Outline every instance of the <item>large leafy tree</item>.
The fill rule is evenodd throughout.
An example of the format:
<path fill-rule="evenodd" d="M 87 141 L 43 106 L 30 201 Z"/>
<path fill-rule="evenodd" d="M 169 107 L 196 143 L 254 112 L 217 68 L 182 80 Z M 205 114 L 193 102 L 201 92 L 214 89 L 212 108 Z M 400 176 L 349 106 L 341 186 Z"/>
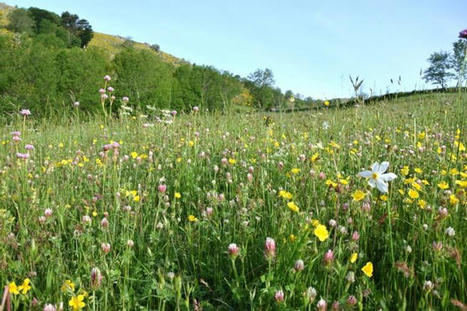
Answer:
<path fill-rule="evenodd" d="M 15 32 L 22 33 L 32 34 L 35 28 L 35 22 L 27 10 L 23 9 L 15 9 L 8 15 L 9 23 L 7 26 L 8 29 Z"/>
<path fill-rule="evenodd" d="M 80 43 L 81 47 L 86 46 L 91 40 L 93 36 L 93 31 L 91 26 L 88 21 L 84 19 L 80 19 L 78 15 L 69 13 L 68 11 L 62 13 L 61 17 L 61 21 L 62 25 L 74 35 L 80 38 L 81 42 Z"/>
<path fill-rule="evenodd" d="M 455 75 L 449 70 L 453 67 L 450 61 L 450 56 L 448 52 L 440 51 L 442 52 L 436 52 L 430 55 L 428 59 L 430 65 L 424 72 L 423 78 L 427 82 L 438 85 L 442 88 L 446 88 L 448 81 Z"/>
<path fill-rule="evenodd" d="M 467 65 L 464 64 L 465 60 L 465 55 L 467 48 L 467 39 L 459 39 L 458 41 L 453 43 L 453 53 L 451 57 L 451 65 L 455 73 L 455 75 L 458 81 L 458 85 L 460 85 L 467 77 L 467 70 L 463 70 L 463 66 L 467 66 Z"/>

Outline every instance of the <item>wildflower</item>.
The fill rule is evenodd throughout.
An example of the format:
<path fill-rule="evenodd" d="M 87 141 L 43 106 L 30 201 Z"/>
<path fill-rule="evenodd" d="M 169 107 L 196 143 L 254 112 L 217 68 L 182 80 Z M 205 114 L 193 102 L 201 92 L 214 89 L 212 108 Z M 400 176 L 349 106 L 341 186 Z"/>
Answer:
<path fill-rule="evenodd" d="M 324 106 L 328 107 L 330 104 L 330 102 L 326 100 L 325 102 L 324 100 Z"/>
<path fill-rule="evenodd" d="M 43 309 L 43 311 L 55 311 L 57 310 L 55 306 L 51 304 L 46 304 Z"/>
<path fill-rule="evenodd" d="M 73 292 L 75 288 L 75 284 L 70 280 L 66 280 L 63 284 L 61 288 L 62 292 L 72 291 Z"/>
<path fill-rule="evenodd" d="M 35 149 L 35 147 L 34 146 L 30 144 L 26 144 L 25 147 L 26 150 L 31 151 Z"/>
<path fill-rule="evenodd" d="M 314 230 L 315 237 L 316 235 L 322 243 L 324 241 L 329 237 L 329 233 L 326 227 L 326 226 L 319 224 L 319 226 L 318 224 Z"/>
<path fill-rule="evenodd" d="M 83 308 L 84 308 L 85 304 L 83 301 L 84 299 L 84 295 L 77 295 L 79 296 L 74 296 L 70 299 L 69 304 L 69 306 L 73 308 L 74 311 L 79 310 Z"/>
<path fill-rule="evenodd" d="M 450 227 L 448 227 L 445 232 L 447 236 L 448 235 L 450 237 L 451 237 L 455 236 L 455 232 L 454 228 Z"/>
<path fill-rule="evenodd" d="M 299 212 L 299 207 L 293 202 L 288 202 L 287 205 L 290 210 L 294 212 Z"/>
<path fill-rule="evenodd" d="M 434 287 L 434 285 L 432 281 L 428 280 L 424 282 L 423 289 L 428 292 L 429 291 L 431 291 Z"/>
<path fill-rule="evenodd" d="M 108 243 L 101 243 L 101 248 L 103 252 L 107 254 L 108 253 L 110 252 L 111 248 L 110 244 Z"/>
<path fill-rule="evenodd" d="M 95 288 L 99 287 L 103 278 L 99 268 L 95 267 L 91 269 L 91 287 Z"/>
<path fill-rule="evenodd" d="M 459 199 L 453 194 L 452 193 L 449 197 L 449 201 L 451 205 L 457 205 L 455 204 L 459 203 Z"/>
<path fill-rule="evenodd" d="M 198 112 L 199 111 L 199 107 L 197 106 L 195 106 L 192 108 L 194 112 Z"/>
<path fill-rule="evenodd" d="M 134 241 L 130 239 L 127 241 L 127 246 L 131 248 L 134 246 Z"/>
<path fill-rule="evenodd" d="M 351 295 L 352 296 L 349 296 L 346 302 L 346 303 L 348 306 L 352 306 L 356 305 L 357 301 L 357 300 L 355 296 Z"/>
<path fill-rule="evenodd" d="M 176 199 L 180 199 L 181 198 L 181 194 L 179 192 L 175 192 L 174 196 Z"/>
<path fill-rule="evenodd" d="M 293 168 L 292 170 L 291 168 L 291 173 L 294 174 L 298 174 L 300 171 L 300 169 L 298 168 Z"/>
<path fill-rule="evenodd" d="M 14 281 L 10 283 L 9 282 L 8 288 L 9 286 L 9 292 L 15 295 L 18 295 L 19 293 L 19 288 Z"/>
<path fill-rule="evenodd" d="M 352 195 L 354 201 L 358 202 L 359 201 L 363 200 L 365 198 L 365 194 L 364 192 L 360 190 L 356 190 Z"/>
<path fill-rule="evenodd" d="M 449 184 L 445 181 L 441 181 L 443 182 L 438 183 L 438 187 L 443 190 L 445 190 L 449 188 Z"/>
<path fill-rule="evenodd" d="M 327 304 L 325 300 L 321 298 L 318 302 L 317 305 L 317 307 L 318 311 L 326 311 L 327 307 Z"/>
<path fill-rule="evenodd" d="M 296 271 L 300 271 L 304 270 L 304 261 L 300 259 L 296 261 L 294 265 L 294 270 Z"/>
<path fill-rule="evenodd" d="M 368 183 L 372 188 L 377 187 L 379 191 L 384 193 L 388 192 L 388 186 L 387 182 L 394 180 L 397 176 L 393 173 L 389 173 L 383 174 L 389 166 L 389 162 L 385 161 L 380 164 L 376 161 L 372 166 L 372 171 L 366 170 L 359 173 L 358 175 L 366 178 L 370 178 Z"/>
<path fill-rule="evenodd" d="M 309 303 L 312 303 L 315 299 L 317 295 L 317 292 L 315 288 L 313 287 L 308 287 L 307 291 L 303 294 L 308 298 Z"/>
<path fill-rule="evenodd" d="M 19 113 L 21 114 L 19 115 L 25 116 L 23 117 L 29 116 L 31 115 L 31 111 L 28 109 L 21 109 Z"/>
<path fill-rule="evenodd" d="M 333 251 L 329 249 L 325 254 L 323 259 L 325 264 L 327 265 L 331 264 L 334 260 L 334 255 Z"/>
<path fill-rule="evenodd" d="M 104 78 L 105 82 L 106 80 L 107 82 L 111 80 L 111 77 L 109 75 L 105 75 Z"/>
<path fill-rule="evenodd" d="M 358 231 L 354 231 L 352 235 L 352 240 L 354 241 L 358 241 L 360 237 L 360 233 L 359 235 Z"/>
<path fill-rule="evenodd" d="M 281 197 L 285 199 L 289 199 L 288 200 L 292 199 L 292 195 L 291 193 L 284 190 L 280 190 L 278 194 Z"/>
<path fill-rule="evenodd" d="M 162 184 L 158 186 L 158 191 L 161 193 L 165 193 L 167 188 L 166 185 Z"/>
<path fill-rule="evenodd" d="M 265 256 L 268 260 L 272 259 L 275 257 L 276 245 L 274 239 L 273 239 L 269 237 L 266 238 L 265 247 L 265 251 L 264 249 Z"/>
<path fill-rule="evenodd" d="M 233 259 L 234 259 L 238 256 L 239 252 L 239 248 L 236 243 L 231 243 L 230 245 L 229 243 L 228 250 L 229 256 Z"/>
<path fill-rule="evenodd" d="M 419 192 L 418 194 L 417 190 L 413 189 L 409 189 L 408 194 L 411 199 L 415 199 L 419 198 Z"/>
<path fill-rule="evenodd" d="M 189 222 L 197 222 L 198 221 L 198 217 L 197 219 L 194 215 L 189 215 L 188 218 Z"/>
<path fill-rule="evenodd" d="M 80 106 L 80 102 L 76 101 L 73 103 L 73 106 L 76 108 Z"/>
<path fill-rule="evenodd" d="M 276 291 L 274 296 L 276 301 L 279 303 L 283 302 L 284 300 L 284 292 L 281 290 L 277 290 L 279 291 Z"/>
<path fill-rule="evenodd" d="M 346 276 L 346 280 L 350 283 L 354 283 L 355 281 L 355 273 L 353 271 L 349 271 Z"/>
<path fill-rule="evenodd" d="M 361 269 L 364 273 L 364 274 L 370 278 L 372 277 L 373 273 L 373 266 L 372 262 L 367 262 L 365 266 Z"/>
<path fill-rule="evenodd" d="M 18 285 L 18 290 L 21 291 L 22 294 L 26 294 L 31 288 L 30 284 L 30 280 L 31 279 L 27 278 L 23 281 L 23 284 L 19 286 Z"/>
<path fill-rule="evenodd" d="M 459 33 L 459 38 L 463 39 L 467 39 L 467 29 L 465 29 L 460 32 Z"/>
<path fill-rule="evenodd" d="M 350 258 L 350 262 L 353 263 L 355 263 L 358 257 L 358 253 L 353 253 Z"/>

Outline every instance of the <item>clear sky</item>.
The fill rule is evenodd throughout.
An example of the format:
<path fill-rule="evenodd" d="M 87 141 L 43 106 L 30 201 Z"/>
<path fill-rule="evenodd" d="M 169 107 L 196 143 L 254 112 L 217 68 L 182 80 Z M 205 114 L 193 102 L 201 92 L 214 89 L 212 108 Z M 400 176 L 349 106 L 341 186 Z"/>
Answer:
<path fill-rule="evenodd" d="M 426 60 L 432 52 L 451 49 L 459 31 L 467 27 L 467 0 L 426 0 L 422 1 L 394 0 L 313 1 L 309 0 L 236 0 L 232 1 L 210 0 L 173 1 L 169 0 L 98 1 L 94 0 L 0 0 L 21 7 L 33 6 L 60 13 L 66 10 L 88 20 L 95 31 L 129 37 L 136 41 L 160 44 L 162 50 L 194 63 L 210 65 L 244 76 L 259 68 L 269 68 L 273 71 L 277 85 L 284 91 L 290 89 L 297 93 L 318 98 L 349 97 L 353 92 L 347 75 L 358 75 L 365 80 L 363 92 L 370 93 L 370 87 L 376 95 L 388 91 L 406 91 L 428 87 L 420 77 L 420 70 L 427 67 Z M 400 74 L 402 85 L 391 84 L 390 79 L 397 80 Z"/>

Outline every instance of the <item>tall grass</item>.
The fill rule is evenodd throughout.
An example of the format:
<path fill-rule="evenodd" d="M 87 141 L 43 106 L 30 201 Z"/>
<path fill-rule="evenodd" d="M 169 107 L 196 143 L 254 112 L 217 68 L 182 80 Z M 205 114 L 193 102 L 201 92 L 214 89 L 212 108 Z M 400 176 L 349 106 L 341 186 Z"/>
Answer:
<path fill-rule="evenodd" d="M 137 116 L 106 121 L 96 117 L 82 123 L 77 118 L 41 121 L 30 117 L 10 122 L 0 131 L 0 284 L 7 285 L 12 310 L 67 308 L 102 310 L 215 310 L 326 310 L 447 310 L 466 302 L 465 273 L 466 197 L 465 98 L 447 94 L 431 94 L 411 97 L 364 107 L 296 114 L 268 114 L 229 115 L 194 113 L 175 117 L 171 125 Z M 386 194 L 370 186 L 358 173 L 383 160 L 390 163 L 388 171 L 397 174 Z M 11 132 L 19 130 L 21 140 L 14 142 Z M 33 144 L 34 150 L 25 151 L 25 144 Z M 315 229 L 324 226 L 328 236 Z M 17 153 L 30 155 L 25 160 Z"/>

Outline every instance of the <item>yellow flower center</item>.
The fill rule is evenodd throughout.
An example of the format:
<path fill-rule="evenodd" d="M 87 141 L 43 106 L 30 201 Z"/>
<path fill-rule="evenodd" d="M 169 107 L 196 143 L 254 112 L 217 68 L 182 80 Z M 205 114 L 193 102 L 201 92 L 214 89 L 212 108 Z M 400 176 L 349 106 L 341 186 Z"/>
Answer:
<path fill-rule="evenodd" d="M 372 174 L 371 178 L 373 179 L 377 179 L 379 175 L 377 175 L 379 174 L 375 172 L 373 173 Z"/>

